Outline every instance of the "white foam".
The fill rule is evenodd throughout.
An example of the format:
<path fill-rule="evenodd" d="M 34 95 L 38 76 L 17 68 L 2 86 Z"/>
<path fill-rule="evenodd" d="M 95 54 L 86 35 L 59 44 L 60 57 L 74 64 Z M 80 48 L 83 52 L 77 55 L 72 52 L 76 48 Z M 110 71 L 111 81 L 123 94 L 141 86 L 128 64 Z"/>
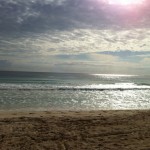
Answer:
<path fill-rule="evenodd" d="M 134 89 L 132 90 L 137 89 L 150 89 L 150 86 L 144 85 L 137 85 L 133 83 L 123 83 L 107 84 L 95 84 L 79 86 L 61 86 L 61 85 L 59 86 L 47 84 L 25 84 L 27 83 L 21 84 L 17 84 L 5 83 L 1 83 L 0 86 L 0 90 L 123 90 Z"/>

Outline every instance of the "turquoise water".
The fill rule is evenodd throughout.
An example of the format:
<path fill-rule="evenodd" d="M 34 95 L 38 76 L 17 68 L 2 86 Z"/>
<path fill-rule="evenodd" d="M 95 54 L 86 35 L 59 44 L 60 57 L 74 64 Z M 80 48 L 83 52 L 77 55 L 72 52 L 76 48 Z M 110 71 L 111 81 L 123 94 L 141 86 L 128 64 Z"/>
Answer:
<path fill-rule="evenodd" d="M 126 75 L 102 74 L 82 74 L 60 73 L 41 73 L 19 72 L 0 72 L 0 110 L 63 110 L 87 110 L 122 109 L 150 109 L 150 76 Z"/>

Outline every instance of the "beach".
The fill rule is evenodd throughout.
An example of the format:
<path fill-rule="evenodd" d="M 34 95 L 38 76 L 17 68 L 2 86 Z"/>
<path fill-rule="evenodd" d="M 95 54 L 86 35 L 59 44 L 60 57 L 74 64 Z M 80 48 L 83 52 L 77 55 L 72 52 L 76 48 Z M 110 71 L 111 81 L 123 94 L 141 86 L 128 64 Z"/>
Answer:
<path fill-rule="evenodd" d="M 0 149 L 3 150 L 67 150 L 120 150 L 118 149 L 127 150 L 150 150 L 150 110 L 108 110 L 104 111 L 29 111 L 0 111 Z"/>

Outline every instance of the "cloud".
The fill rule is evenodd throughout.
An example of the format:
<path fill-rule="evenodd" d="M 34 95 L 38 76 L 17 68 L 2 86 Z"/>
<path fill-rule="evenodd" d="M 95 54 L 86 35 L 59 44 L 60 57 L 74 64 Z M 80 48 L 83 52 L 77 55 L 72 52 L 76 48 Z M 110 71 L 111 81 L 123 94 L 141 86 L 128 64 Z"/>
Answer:
<path fill-rule="evenodd" d="M 120 51 L 107 51 L 99 52 L 99 54 L 102 54 L 114 56 L 118 56 L 122 58 L 127 57 L 137 56 L 141 57 L 139 56 L 144 56 L 145 57 L 150 55 L 150 51 L 133 51 L 127 50 L 124 50 Z"/>
<path fill-rule="evenodd" d="M 0 60 L 0 65 L 3 66 L 7 66 L 12 64 L 8 61 L 6 60 Z"/>
<path fill-rule="evenodd" d="M 32 70 L 32 68 L 39 70 L 46 70 L 49 68 L 58 68 L 58 66 L 74 66 L 78 67 L 81 63 L 80 71 L 83 66 L 92 67 L 105 66 L 124 66 L 126 67 L 131 66 L 136 68 L 138 63 L 140 63 L 149 56 L 150 48 L 150 15 L 149 10 L 150 2 L 146 1 L 140 6 L 134 6 L 128 7 L 109 5 L 102 0 L 28 0 L 24 1 L 16 0 L 0 0 L 0 59 L 7 60 L 13 64 L 14 70 L 23 68 L 26 70 Z M 7 62 L 3 62 L 2 65 L 7 67 Z"/>
<path fill-rule="evenodd" d="M 50 29 L 56 29 L 60 30 L 76 28 L 91 28 L 95 27 L 99 29 L 108 29 L 112 28 L 116 29 L 137 27 L 135 28 L 148 27 L 149 25 L 149 18 L 150 16 L 148 6 L 150 6 L 148 2 L 144 5 L 129 8 L 125 7 L 117 6 L 118 7 L 108 5 L 102 0 L 96 1 L 98 0 L 39 0 L 28 0 L 24 1 L 14 0 L 1 0 L 0 3 L 0 31 L 7 32 L 9 29 L 9 32 L 16 31 L 21 32 L 19 31 L 41 32 Z"/>
<path fill-rule="evenodd" d="M 145 29 L 137 29 L 121 31 L 107 30 L 99 30 L 95 29 L 91 30 L 87 29 L 75 29 L 71 31 L 52 31 L 50 30 L 45 33 L 34 34 L 28 33 L 28 34 L 21 37 L 20 36 L 16 38 L 9 36 L 11 37 L 0 37 L 0 54 L 3 55 L 11 55 L 15 57 L 23 56 L 25 57 L 29 56 L 38 57 L 36 56 L 59 55 L 67 54 L 69 55 L 83 53 L 101 52 L 106 51 L 112 51 L 121 50 L 128 49 L 126 50 L 149 52 L 150 42 L 150 31 L 149 31 Z M 116 53 L 112 54 L 115 55 Z M 123 55 L 126 53 L 122 54 Z"/>
<path fill-rule="evenodd" d="M 10 68 L 12 65 L 10 61 L 6 60 L 2 59 L 4 60 L 0 60 L 0 68 L 1 70 L 5 70 L 6 68 Z"/>
<path fill-rule="evenodd" d="M 141 63 L 144 67 L 145 65 L 145 68 L 150 68 L 149 63 L 150 65 L 150 58 L 146 58 L 142 59 Z"/>

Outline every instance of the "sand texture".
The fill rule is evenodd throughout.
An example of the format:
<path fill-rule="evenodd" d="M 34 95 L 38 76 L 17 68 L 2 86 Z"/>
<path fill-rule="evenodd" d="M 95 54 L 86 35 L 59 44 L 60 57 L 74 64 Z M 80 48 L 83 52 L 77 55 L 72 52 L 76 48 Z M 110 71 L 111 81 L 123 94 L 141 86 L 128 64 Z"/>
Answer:
<path fill-rule="evenodd" d="M 28 112 L 0 112 L 0 150 L 150 150 L 150 110 L 146 110 L 140 111 L 135 110 L 133 111 L 96 111 L 82 112 L 62 111 Z"/>

